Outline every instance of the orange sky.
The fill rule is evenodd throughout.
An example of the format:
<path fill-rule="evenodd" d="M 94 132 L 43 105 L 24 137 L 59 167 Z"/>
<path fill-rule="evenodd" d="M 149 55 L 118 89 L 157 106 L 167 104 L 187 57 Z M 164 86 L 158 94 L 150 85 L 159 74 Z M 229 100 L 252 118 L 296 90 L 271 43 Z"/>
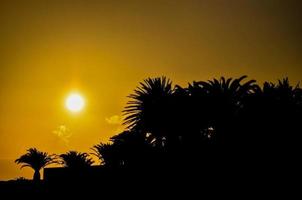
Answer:
<path fill-rule="evenodd" d="M 20 171 L 12 161 L 30 147 L 35 147 L 51 153 L 60 153 L 70 150 L 76 150 L 90 152 L 89 148 L 100 141 L 105 141 L 111 136 L 121 130 L 120 119 L 121 112 L 127 100 L 126 98 L 144 77 L 166 75 L 176 83 L 183 85 L 192 80 L 201 80 L 222 76 L 238 76 L 246 74 L 260 81 L 267 80 L 273 81 L 288 75 L 294 84 L 302 79 L 302 22 L 302 3 L 298 0 L 244 0 L 174 1 L 170 0 L 154 1 L 109 1 L 74 0 L 24 1 L 2 0 L 0 4 L 0 166 L 0 180 L 22 176 L 31 176 L 31 170 Z M 87 101 L 84 111 L 75 115 L 65 109 L 64 101 L 69 92 L 74 90 L 81 92 Z"/>

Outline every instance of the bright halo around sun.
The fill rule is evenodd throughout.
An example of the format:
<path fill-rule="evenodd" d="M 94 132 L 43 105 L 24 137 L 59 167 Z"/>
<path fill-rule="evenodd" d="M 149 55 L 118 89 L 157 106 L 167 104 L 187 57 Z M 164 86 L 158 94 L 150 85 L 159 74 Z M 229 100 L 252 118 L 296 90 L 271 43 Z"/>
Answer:
<path fill-rule="evenodd" d="M 79 112 L 84 108 L 85 104 L 84 98 L 79 94 L 77 93 L 74 93 L 70 94 L 67 98 L 65 103 L 66 105 L 66 107 L 69 111 L 74 112 Z"/>

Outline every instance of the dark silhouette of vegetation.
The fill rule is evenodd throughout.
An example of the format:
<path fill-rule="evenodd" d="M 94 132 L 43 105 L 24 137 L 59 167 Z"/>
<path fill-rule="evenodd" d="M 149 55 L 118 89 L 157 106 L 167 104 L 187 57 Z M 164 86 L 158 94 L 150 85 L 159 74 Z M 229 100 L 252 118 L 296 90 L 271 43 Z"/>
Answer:
<path fill-rule="evenodd" d="M 143 159 L 139 157 L 142 155 L 146 156 L 149 151 L 150 153 L 151 147 L 147 139 L 146 139 L 140 134 L 128 131 L 125 131 L 111 138 L 111 143 L 101 143 L 97 145 L 93 146 L 94 155 L 96 155 L 101 161 L 104 166 L 113 168 L 124 167 L 136 163 L 136 165 L 141 164 L 142 160 Z"/>
<path fill-rule="evenodd" d="M 85 153 L 83 153 L 75 151 L 70 151 L 64 154 L 62 154 L 59 156 L 61 159 L 60 164 L 64 165 L 64 167 L 66 167 L 74 169 L 80 169 L 89 167 L 94 163 L 92 159 L 90 157 L 89 159 L 89 154 Z"/>
<path fill-rule="evenodd" d="M 107 166 L 112 167 L 121 165 L 121 163 L 119 163 L 119 159 L 117 158 L 118 154 L 117 149 L 113 144 L 109 143 L 99 143 L 101 144 L 94 145 L 92 149 L 93 151 L 93 153 L 92 154 L 98 157 L 101 162 L 101 164 Z"/>
<path fill-rule="evenodd" d="M 291 86 L 288 79 L 279 80 L 277 84 L 266 82 L 261 86 L 257 84 L 255 80 L 247 80 L 246 75 L 235 79 L 220 77 L 222 78 L 205 81 L 194 81 L 186 87 L 175 85 L 167 78 L 149 78 L 145 80 L 136 88 L 123 112 L 126 130 L 112 137 L 108 143 L 99 143 L 92 147 L 93 155 L 97 156 L 101 162 L 101 166 L 91 166 L 93 162 L 87 153 L 80 153 L 73 151 L 60 155 L 61 162 L 66 168 L 61 168 L 59 175 L 55 176 L 55 170 L 49 170 L 50 176 L 69 179 L 74 183 L 78 180 L 86 183 L 92 180 L 97 180 L 97 186 L 101 184 L 98 180 L 102 179 L 103 187 L 109 187 L 111 179 L 114 183 L 110 186 L 115 187 L 119 184 L 119 189 L 131 190 L 136 187 L 128 183 L 132 182 L 144 189 L 155 187 L 164 189 L 168 185 L 176 191 L 183 189 L 195 176 L 195 181 L 204 182 L 207 186 L 219 183 L 225 180 L 235 180 L 239 183 L 248 180 L 260 180 L 267 178 L 272 182 L 277 178 L 290 174 L 293 178 L 299 169 L 299 160 L 302 146 L 301 142 L 302 90 L 299 85 Z M 32 167 L 37 171 L 51 162 L 50 158 L 37 167 L 33 163 L 33 159 L 25 160 L 21 157 L 18 162 Z M 31 158 L 36 150 L 31 150 L 29 154 L 23 155 Z M 48 154 L 42 154 L 43 162 Z"/>
<path fill-rule="evenodd" d="M 40 181 L 40 170 L 45 167 L 56 162 L 54 158 L 54 155 L 48 155 L 48 153 L 39 151 L 35 148 L 31 148 L 29 149 L 28 149 L 26 154 L 23 155 L 19 158 L 15 160 L 16 163 L 22 165 L 21 168 L 28 167 L 32 168 L 34 171 L 33 181 Z"/>
<path fill-rule="evenodd" d="M 130 99 L 124 111 L 127 130 L 120 134 L 111 138 L 111 144 L 102 144 L 94 146 L 97 156 L 102 159 L 104 165 L 125 168 L 133 168 L 143 165 L 147 167 L 158 168 L 177 166 L 186 166 L 205 167 L 204 162 L 210 168 L 214 168 L 222 163 L 228 163 L 234 166 L 239 163 L 246 163 L 245 167 L 262 163 L 271 164 L 279 160 L 285 159 L 296 156 L 301 149 L 301 136 L 302 129 L 298 122 L 302 114 L 302 89 L 298 86 L 292 87 L 287 79 L 279 80 L 277 84 L 265 82 L 262 87 L 257 84 L 255 80 L 247 80 L 247 75 L 236 79 L 224 78 L 189 83 L 188 87 L 184 88 L 177 85 L 173 87 L 171 81 L 164 77 L 144 80 L 136 90 L 130 95 Z"/>

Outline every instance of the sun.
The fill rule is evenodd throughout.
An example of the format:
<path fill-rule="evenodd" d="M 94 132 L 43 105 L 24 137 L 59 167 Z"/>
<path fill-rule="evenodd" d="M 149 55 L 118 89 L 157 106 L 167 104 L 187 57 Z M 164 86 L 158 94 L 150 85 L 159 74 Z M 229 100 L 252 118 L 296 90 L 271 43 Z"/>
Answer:
<path fill-rule="evenodd" d="M 79 112 L 84 109 L 85 103 L 84 99 L 80 94 L 76 93 L 73 93 L 69 95 L 66 100 L 65 104 L 67 109 L 72 112 Z"/>

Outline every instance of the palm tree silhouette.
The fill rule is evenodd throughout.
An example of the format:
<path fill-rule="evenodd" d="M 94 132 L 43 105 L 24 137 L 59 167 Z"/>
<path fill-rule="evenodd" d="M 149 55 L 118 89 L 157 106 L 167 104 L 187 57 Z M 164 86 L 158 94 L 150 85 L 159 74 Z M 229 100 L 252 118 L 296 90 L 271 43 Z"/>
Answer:
<path fill-rule="evenodd" d="M 207 128 L 212 127 L 215 131 L 215 138 L 219 141 L 226 141 L 226 139 L 233 139 L 230 134 L 234 131 L 231 130 L 234 124 L 237 120 L 239 111 L 242 107 L 242 100 L 247 96 L 254 92 L 255 88 L 257 88 L 256 81 L 254 80 L 250 80 L 242 84 L 241 83 L 241 82 L 248 77 L 246 75 L 236 79 L 229 78 L 228 80 L 221 76 L 220 80 L 216 79 L 210 80 L 206 82 L 204 81 L 196 82 L 189 86 L 190 95 L 200 100 L 193 101 L 198 104 L 194 106 L 196 106 L 198 112 L 203 112 L 206 117 L 198 120 L 199 121 L 208 122 L 205 124 L 209 127 L 199 127 L 202 128 Z"/>
<path fill-rule="evenodd" d="M 302 108 L 302 89 L 297 85 L 294 87 L 290 85 L 288 78 L 284 78 L 276 84 L 269 82 L 265 82 L 262 87 L 257 87 L 252 95 L 245 99 L 243 111 L 244 113 L 240 115 L 245 116 L 243 117 L 256 116 L 258 117 L 253 121 L 258 122 L 249 130 L 245 131 L 247 136 L 251 131 L 258 134 L 258 138 L 262 137 L 263 145 L 261 146 L 267 146 L 268 141 L 271 144 L 275 143 L 279 145 L 286 142 L 292 142 L 296 141 L 292 138 L 298 138 L 300 134 L 295 134 L 300 131 L 299 120 L 299 116 L 301 116 Z M 246 123 L 243 123 L 243 126 L 246 126 Z M 250 121 L 251 119 L 247 120 Z"/>
<path fill-rule="evenodd" d="M 53 155 L 48 155 L 48 153 L 39 151 L 35 148 L 31 148 L 27 150 L 27 153 L 21 156 L 17 159 L 14 161 L 18 164 L 22 164 L 21 168 L 25 167 L 29 167 L 33 169 L 34 171 L 33 181 L 39 181 L 40 179 L 40 170 L 48 165 L 55 163 L 56 163 L 55 156 Z"/>
<path fill-rule="evenodd" d="M 121 157 L 123 161 L 123 163 L 126 167 L 133 166 L 141 166 L 146 164 L 152 162 L 150 159 L 150 155 L 154 149 L 152 141 L 152 137 L 150 137 L 148 133 L 148 135 L 138 131 L 133 130 L 131 131 L 127 130 L 129 131 L 124 131 L 121 133 L 110 138 L 111 142 L 112 141 L 114 145 L 118 147 L 120 153 L 121 152 L 122 152 Z"/>
<path fill-rule="evenodd" d="M 124 125 L 127 125 L 128 130 L 134 129 L 144 134 L 149 133 L 155 138 L 158 145 L 163 145 L 164 137 L 168 134 L 170 125 L 168 120 L 170 117 L 169 106 L 169 102 L 173 93 L 172 82 L 164 76 L 160 78 L 149 78 L 140 83 L 140 86 L 128 97 L 132 99 L 126 104 L 128 104 L 123 111 L 125 116 Z"/>
<path fill-rule="evenodd" d="M 74 169 L 78 169 L 90 167 L 94 162 L 90 157 L 89 159 L 89 154 L 85 153 L 83 153 L 75 151 L 70 151 L 64 154 L 62 154 L 59 156 L 61 159 L 60 164 L 64 165 L 66 167 Z"/>
<path fill-rule="evenodd" d="M 152 149 L 152 141 L 147 137 L 143 134 L 132 131 L 125 131 L 121 133 L 110 138 L 111 143 L 100 143 L 93 146 L 92 150 L 95 152 L 91 153 L 96 156 L 101 160 L 101 164 L 108 167 L 128 167 L 131 165 L 140 165 L 145 163 L 148 158 L 148 156 Z"/>
<path fill-rule="evenodd" d="M 117 146 L 113 144 L 109 143 L 100 143 L 96 145 L 95 145 L 90 149 L 94 150 L 92 154 L 98 157 L 101 162 L 102 165 L 109 167 L 116 167 L 121 165 L 122 163 L 122 162 L 119 157 L 119 152 Z"/>
<path fill-rule="evenodd" d="M 177 85 L 173 88 L 171 81 L 165 77 L 157 78 L 149 78 L 143 81 L 129 97 L 131 98 L 124 110 L 126 130 L 110 138 L 110 142 L 97 144 L 92 147 L 93 154 L 99 158 L 103 167 L 95 168 L 88 168 L 93 162 L 87 153 L 80 153 L 73 150 L 59 156 L 64 167 L 73 168 L 61 170 L 66 173 L 69 180 L 87 180 L 86 177 L 92 177 L 96 171 L 108 173 L 108 178 L 114 176 L 119 180 L 123 179 L 127 180 L 133 179 L 137 176 L 142 177 L 146 182 L 150 180 L 145 175 L 149 177 L 159 177 L 163 180 L 171 175 L 177 177 L 190 173 L 195 176 L 201 175 L 207 179 L 207 174 L 218 177 L 226 172 L 231 172 L 235 174 L 239 171 L 255 167 L 255 172 L 261 172 L 258 167 L 267 165 L 271 168 L 277 166 L 278 162 L 271 162 L 271 160 L 288 161 L 288 157 L 297 162 L 301 151 L 301 136 L 302 129 L 301 125 L 302 107 L 302 90 L 298 85 L 294 87 L 290 85 L 288 79 L 279 80 L 277 84 L 265 82 L 263 86 L 256 85 L 255 80 L 246 80 L 246 75 L 238 78 L 227 78 L 214 79 L 206 81 L 194 81 L 184 88 Z M 291 161 L 282 163 L 296 163 Z"/>

